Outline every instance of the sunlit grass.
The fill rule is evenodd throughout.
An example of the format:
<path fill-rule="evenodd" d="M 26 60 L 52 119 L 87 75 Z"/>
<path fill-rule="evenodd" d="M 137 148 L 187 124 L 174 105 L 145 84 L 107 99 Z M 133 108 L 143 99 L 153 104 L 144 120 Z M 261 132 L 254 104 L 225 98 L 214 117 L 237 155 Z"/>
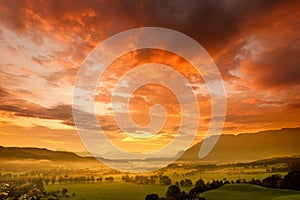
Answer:
<path fill-rule="evenodd" d="M 226 185 L 216 190 L 210 190 L 200 195 L 208 200 L 254 200 L 252 199 L 259 200 L 280 200 L 299 199 L 300 195 L 300 191 L 287 190 L 279 189 L 273 189 L 247 184 L 235 184 L 231 185 Z"/>
<path fill-rule="evenodd" d="M 168 186 L 156 185 L 140 185 L 133 183 L 128 183 L 116 182 L 114 183 L 97 183 L 75 184 L 59 184 L 49 185 L 45 187 L 46 191 L 53 191 L 60 190 L 60 191 L 64 188 L 68 189 L 68 195 L 74 199 L 83 199 L 88 200 L 101 199 L 124 200 L 124 199 L 137 200 L 145 199 L 146 195 L 151 193 L 155 193 L 161 196 L 165 196 Z M 76 193 L 74 197 L 72 197 L 72 193 Z"/>

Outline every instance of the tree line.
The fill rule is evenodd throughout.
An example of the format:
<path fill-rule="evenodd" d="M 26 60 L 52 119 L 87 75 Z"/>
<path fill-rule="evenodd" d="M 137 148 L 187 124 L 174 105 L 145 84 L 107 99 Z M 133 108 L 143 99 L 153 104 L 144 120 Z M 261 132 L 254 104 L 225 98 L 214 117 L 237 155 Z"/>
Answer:
<path fill-rule="evenodd" d="M 300 190 L 300 168 L 298 169 L 292 169 L 288 174 L 283 177 L 278 174 L 274 174 L 262 180 L 257 179 L 253 179 L 249 181 L 244 180 L 237 179 L 239 180 L 233 181 L 214 180 L 211 182 L 205 182 L 204 180 L 200 179 L 196 182 L 194 186 L 189 192 L 181 191 L 179 185 L 182 186 L 192 185 L 192 181 L 187 179 L 176 183 L 168 187 L 165 197 L 159 197 L 156 193 L 148 194 L 144 200 L 205 200 L 205 198 L 200 196 L 201 193 L 211 190 L 216 189 L 226 184 L 252 184 L 268 188 L 285 189 Z"/>

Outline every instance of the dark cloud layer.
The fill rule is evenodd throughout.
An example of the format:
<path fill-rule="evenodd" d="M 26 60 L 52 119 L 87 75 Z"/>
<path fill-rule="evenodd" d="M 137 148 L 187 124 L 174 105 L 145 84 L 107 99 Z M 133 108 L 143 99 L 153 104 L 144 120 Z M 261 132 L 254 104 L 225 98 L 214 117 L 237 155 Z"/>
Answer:
<path fill-rule="evenodd" d="M 262 54 L 258 60 L 250 64 L 249 68 L 254 76 L 253 77 L 255 83 L 261 87 L 266 88 L 270 88 L 285 87 L 292 86 L 300 84 L 300 56 L 299 58 L 300 52 L 300 37 L 299 39 L 281 48 L 266 52 L 262 53 Z"/>
<path fill-rule="evenodd" d="M 213 53 L 225 47 L 233 36 L 237 35 L 240 31 L 241 25 L 251 19 L 252 16 L 262 15 L 279 6 L 280 1 L 225 1 L 227 0 L 221 1 L 216 0 L 208 1 L 198 1 L 196 0 L 187 2 L 179 0 L 165 2 L 163 1 L 150 2 L 152 8 L 148 16 L 153 16 L 155 21 L 152 25 L 157 25 L 165 27 L 169 27 L 183 32 L 194 38 L 211 53 Z"/>
<path fill-rule="evenodd" d="M 21 99 L 18 99 L 15 95 L 11 94 L 4 89 L 0 87 L 0 111 L 4 111 L 4 112 L 13 114 L 14 116 L 21 117 L 38 118 L 42 119 L 55 120 L 61 120 L 63 124 L 70 126 L 76 126 L 73 117 L 73 112 L 74 110 L 79 118 L 77 121 L 80 122 L 80 127 L 87 129 L 97 130 L 98 123 L 94 124 L 89 120 L 94 117 L 94 115 L 79 109 L 72 110 L 72 105 L 68 104 L 59 104 L 49 107 L 45 107 L 38 104 L 33 103 L 29 101 Z M 102 128 L 107 131 L 117 130 L 116 126 L 110 125 L 111 121 L 110 121 L 104 117 L 99 118 L 104 125 Z"/>
<path fill-rule="evenodd" d="M 11 102 L 1 102 L 0 109 L 2 111 L 14 113 L 15 116 L 28 117 L 47 119 L 51 119 L 67 121 L 71 119 L 72 117 L 72 109 L 71 105 L 58 105 L 48 108 L 42 106 L 37 104 L 31 103 L 27 101 L 23 100 L 15 100 L 13 98 Z"/>
<path fill-rule="evenodd" d="M 97 0 L 85 1 L 81 0 L 77 1 L 68 0 L 38 1 L 28 1 L 6 0 L 0 2 L 1 13 L 0 14 L 2 24 L 15 31 L 32 38 L 36 42 L 42 42 L 45 35 L 49 34 L 59 38 L 65 42 L 73 45 L 65 54 L 59 53 L 58 57 L 63 58 L 69 56 L 77 63 L 77 66 L 72 63 L 61 65 L 72 65 L 72 76 L 89 51 L 103 40 L 116 33 L 132 28 L 147 26 L 156 26 L 169 28 L 180 31 L 190 36 L 196 40 L 207 49 L 210 54 L 214 56 L 230 46 L 232 41 L 240 37 L 245 28 L 252 34 L 253 30 L 270 26 L 269 21 L 265 21 L 264 17 L 270 15 L 283 6 L 297 4 L 295 1 L 262 1 L 258 0 L 248 1 L 236 1 L 218 0 L 204 1 L 192 0 L 188 1 L 180 0 L 167 1 L 153 0 L 136 1 L 128 0 L 103 1 Z M 243 42 L 235 44 L 223 57 L 216 61 L 224 78 L 236 78 L 228 71 L 238 68 L 239 65 L 234 58 L 239 50 Z M 73 82 L 69 75 L 62 71 L 58 71 L 57 77 L 69 79 Z M 33 59 L 40 64 L 47 63 L 49 58 L 40 58 L 34 57 Z M 58 80 L 54 78 L 56 74 L 45 77 L 55 85 Z M 277 55 L 272 54 L 268 54 L 269 58 L 276 60 Z M 285 56 L 283 52 L 277 51 L 279 57 Z M 272 74 L 265 73 L 269 80 Z M 30 32 L 37 32 L 34 36 L 30 36 Z M 268 84 L 272 84 L 271 80 Z"/>
<path fill-rule="evenodd" d="M 61 104 L 53 106 L 49 108 L 21 99 L 17 98 L 18 97 L 8 92 L 3 88 L 0 87 L 0 111 L 4 111 L 10 113 L 11 113 L 16 116 L 25 117 L 29 117 L 46 119 L 55 120 L 62 120 L 64 123 L 69 125 L 68 122 L 73 121 L 72 118 L 73 118 L 72 113 L 72 106 L 70 105 Z"/>
<path fill-rule="evenodd" d="M 94 31 L 90 36 L 92 40 L 99 40 L 99 33 L 104 32 L 109 36 L 118 32 L 126 29 L 144 26 L 159 26 L 173 29 L 184 32 L 195 39 L 207 48 L 213 50 L 222 48 L 232 36 L 237 34 L 240 30 L 240 25 L 250 20 L 252 16 L 264 15 L 264 14 L 286 2 L 284 1 L 261 1 L 257 0 L 249 1 L 229 1 L 225 0 L 221 1 L 217 0 L 205 1 L 191 0 L 187 2 L 183 0 L 165 1 L 154 0 L 138 1 L 127 0 L 111 1 L 99 1 L 95 0 L 87 1 L 56 0 L 50 1 L 25 1 L 8 0 L 1 1 L 4 8 L 1 15 L 2 21 L 11 28 L 18 31 L 25 31 L 34 25 L 37 29 L 43 25 L 47 25 L 48 31 L 59 31 L 66 34 L 70 34 L 70 30 L 77 30 L 76 34 L 83 37 L 93 29 Z M 46 20 L 48 24 L 43 24 Z M 39 24 L 30 24 L 35 22 Z"/>

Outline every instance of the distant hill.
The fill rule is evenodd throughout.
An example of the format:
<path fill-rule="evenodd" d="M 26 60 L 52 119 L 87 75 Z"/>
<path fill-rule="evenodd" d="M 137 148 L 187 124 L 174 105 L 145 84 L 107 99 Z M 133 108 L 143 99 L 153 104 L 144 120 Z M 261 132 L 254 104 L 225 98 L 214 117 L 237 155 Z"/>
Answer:
<path fill-rule="evenodd" d="M 216 145 L 210 153 L 203 159 L 200 161 L 206 162 L 213 163 L 211 162 L 220 163 L 228 163 L 247 162 L 269 158 L 276 157 L 280 157 L 298 155 L 300 154 L 300 127 L 296 128 L 285 128 L 278 130 L 274 130 L 264 131 L 256 133 L 248 133 L 236 135 L 221 135 Z M 198 155 L 202 142 L 201 141 L 189 149 L 181 156 L 179 160 L 199 160 Z M 210 137 L 208 140 L 212 139 Z"/>
<path fill-rule="evenodd" d="M 1 145 L 0 150 L 0 158 L 1 160 L 5 159 L 9 160 L 14 159 L 34 159 L 41 160 L 62 161 L 79 161 L 88 159 L 92 159 L 93 158 L 81 157 L 79 156 L 74 153 L 70 152 L 60 151 L 53 151 L 43 148 L 29 148 L 23 147 L 25 148 L 15 147 L 2 147 Z"/>
<path fill-rule="evenodd" d="M 178 160 L 199 161 L 206 163 L 213 163 L 217 164 L 249 162 L 277 157 L 287 157 L 296 155 L 300 155 L 300 127 L 298 128 L 286 128 L 278 130 L 263 131 L 256 133 L 247 133 L 236 135 L 221 135 L 216 145 L 210 153 L 203 159 L 199 160 L 198 155 L 202 142 L 198 143 L 186 151 Z M 96 161 L 96 159 L 92 157 L 83 157 L 71 152 L 59 151 L 54 151 L 43 148 L 11 147 L 4 147 L 0 146 L 0 162 L 4 160 L 8 161 L 28 159 L 53 161 L 58 163 L 61 161 L 71 161 L 84 163 L 86 161 Z M 165 158 L 160 158 L 156 159 L 148 158 L 149 161 L 154 160 L 167 159 Z M 105 158 L 98 158 L 101 159 Z"/>

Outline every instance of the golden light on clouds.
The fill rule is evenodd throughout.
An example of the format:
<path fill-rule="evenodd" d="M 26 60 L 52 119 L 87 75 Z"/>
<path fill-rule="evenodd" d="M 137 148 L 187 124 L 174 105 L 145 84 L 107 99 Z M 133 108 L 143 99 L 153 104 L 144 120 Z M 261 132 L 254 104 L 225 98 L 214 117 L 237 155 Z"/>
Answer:
<path fill-rule="evenodd" d="M 77 71 L 89 52 L 107 38 L 124 30 L 141 27 L 163 27 L 179 31 L 193 38 L 207 50 L 217 65 L 224 81 L 227 95 L 227 114 L 223 134 L 233 134 L 288 127 L 296 127 L 300 125 L 300 67 L 300 13 L 298 1 L 263 2 L 254 0 L 241 2 L 233 1 L 193 1 L 187 2 L 178 0 L 165 3 L 158 1 L 138 1 L 134 3 L 127 1 L 68 1 L 13 1 L 5 0 L 0 2 L 0 127 L 1 146 L 33 146 L 74 151 L 85 151 L 75 130 L 72 112 L 72 97 Z M 137 139 L 130 138 L 117 127 L 112 115 L 111 96 L 114 86 L 126 72 L 136 66 L 148 63 L 161 63 L 172 67 L 188 79 L 197 94 L 200 110 L 200 125 L 196 142 L 204 137 L 211 115 L 211 103 L 204 80 L 187 61 L 173 53 L 159 50 L 140 50 L 123 55 L 110 65 L 108 70 L 104 73 L 102 81 L 103 85 L 98 87 L 95 96 L 95 105 L 99 123 L 103 124 L 105 135 L 122 148 L 137 152 L 155 150 L 166 144 L 173 138 L 180 120 L 180 112 L 177 100 L 172 92 L 163 87 L 151 84 L 137 89 L 130 100 L 131 116 L 136 123 L 145 126 L 149 121 L 148 111 L 152 105 L 158 103 L 165 106 L 167 113 L 167 119 L 164 129 L 149 141 L 146 146 Z"/>

